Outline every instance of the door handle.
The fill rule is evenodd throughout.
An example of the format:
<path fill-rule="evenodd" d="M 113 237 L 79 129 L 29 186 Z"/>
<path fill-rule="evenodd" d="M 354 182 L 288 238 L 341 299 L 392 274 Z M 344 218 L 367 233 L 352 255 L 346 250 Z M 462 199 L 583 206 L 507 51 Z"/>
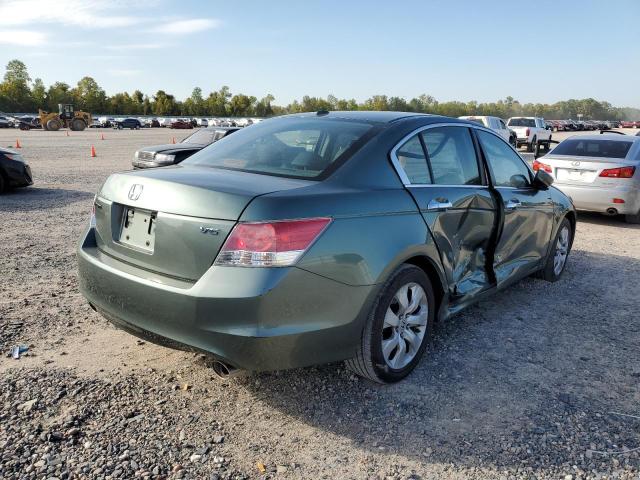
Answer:
<path fill-rule="evenodd" d="M 518 199 L 512 199 L 508 201 L 506 205 L 506 209 L 515 209 L 521 207 L 522 204 L 521 203 Z"/>
<path fill-rule="evenodd" d="M 428 210 L 439 210 L 443 209 L 452 208 L 452 204 L 448 199 L 440 198 L 436 198 L 438 199 L 433 199 L 429 202 L 427 206 Z"/>

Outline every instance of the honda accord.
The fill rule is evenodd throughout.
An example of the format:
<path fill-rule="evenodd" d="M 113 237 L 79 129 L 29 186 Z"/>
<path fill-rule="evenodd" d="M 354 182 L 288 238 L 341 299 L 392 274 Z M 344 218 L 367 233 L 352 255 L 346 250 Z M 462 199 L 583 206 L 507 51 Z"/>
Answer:
<path fill-rule="evenodd" d="M 80 289 L 93 307 L 116 326 L 164 346 L 208 353 L 225 369 L 276 370 L 343 360 L 358 374 L 380 383 L 397 382 L 413 370 L 428 347 L 433 322 L 448 318 L 466 306 L 533 273 L 550 282 L 560 279 L 574 238 L 576 215 L 570 199 L 551 185 L 552 177 L 542 169 L 535 174 L 504 139 L 478 123 L 438 116 L 392 112 L 321 112 L 273 118 L 243 130 L 198 152 L 177 166 L 112 174 L 95 196 L 93 215 L 78 248 Z"/>

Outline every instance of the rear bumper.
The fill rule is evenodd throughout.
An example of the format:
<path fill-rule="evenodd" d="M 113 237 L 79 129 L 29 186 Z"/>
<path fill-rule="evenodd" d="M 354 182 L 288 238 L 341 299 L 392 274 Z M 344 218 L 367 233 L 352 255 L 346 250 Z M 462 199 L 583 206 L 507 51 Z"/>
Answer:
<path fill-rule="evenodd" d="M 555 186 L 571 198 L 577 210 L 606 213 L 609 208 L 615 208 L 619 214 L 636 214 L 640 209 L 640 190 L 637 184 L 633 180 L 631 185 L 625 187 L 609 188 L 562 184 L 554 183 Z M 624 203 L 613 203 L 614 198 L 624 200 Z"/>
<path fill-rule="evenodd" d="M 331 362 L 353 357 L 365 316 L 375 291 L 375 286 L 348 286 L 298 268 L 271 268 L 211 267 L 196 283 L 189 283 L 149 273 L 106 255 L 96 248 L 94 230 L 90 228 L 78 248 L 79 282 L 81 292 L 99 312 L 116 326 L 153 342 L 173 348 L 206 352 L 239 368 L 250 370 L 276 370 Z"/>
<path fill-rule="evenodd" d="M 9 161 L 2 165 L 7 175 L 10 187 L 22 187 L 29 186 L 33 184 L 32 174 L 29 165 L 22 162 L 14 161 Z"/>

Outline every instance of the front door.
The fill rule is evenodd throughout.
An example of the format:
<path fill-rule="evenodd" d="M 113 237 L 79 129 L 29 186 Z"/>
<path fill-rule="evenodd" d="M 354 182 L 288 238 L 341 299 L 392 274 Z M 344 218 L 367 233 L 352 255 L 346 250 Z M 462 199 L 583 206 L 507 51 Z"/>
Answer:
<path fill-rule="evenodd" d="M 466 125 L 428 128 L 415 135 L 394 151 L 397 162 L 405 174 L 405 184 L 415 200 L 438 248 L 447 277 L 450 295 L 454 301 L 470 299 L 493 284 L 489 252 L 496 219 L 497 206 L 480 168 L 470 130 Z"/>
<path fill-rule="evenodd" d="M 477 129 L 476 133 L 490 172 L 492 184 L 500 199 L 500 224 L 493 262 L 493 266 L 498 286 L 504 286 L 525 276 L 540 268 L 545 260 L 550 240 L 553 212 L 553 203 L 549 191 L 536 188 L 532 183 L 532 174 L 520 156 L 502 139 L 492 133 Z"/>

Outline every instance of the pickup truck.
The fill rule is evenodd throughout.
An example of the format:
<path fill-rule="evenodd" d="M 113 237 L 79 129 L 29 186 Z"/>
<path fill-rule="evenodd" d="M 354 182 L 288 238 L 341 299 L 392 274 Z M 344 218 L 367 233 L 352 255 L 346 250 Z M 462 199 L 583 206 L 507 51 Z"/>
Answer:
<path fill-rule="evenodd" d="M 547 129 L 544 119 L 537 117 L 510 117 L 507 122 L 507 126 L 512 130 L 516 132 L 517 138 L 516 147 L 527 145 L 527 152 L 533 152 L 535 148 L 536 143 L 539 143 L 549 151 L 552 136 L 552 132 Z"/>

